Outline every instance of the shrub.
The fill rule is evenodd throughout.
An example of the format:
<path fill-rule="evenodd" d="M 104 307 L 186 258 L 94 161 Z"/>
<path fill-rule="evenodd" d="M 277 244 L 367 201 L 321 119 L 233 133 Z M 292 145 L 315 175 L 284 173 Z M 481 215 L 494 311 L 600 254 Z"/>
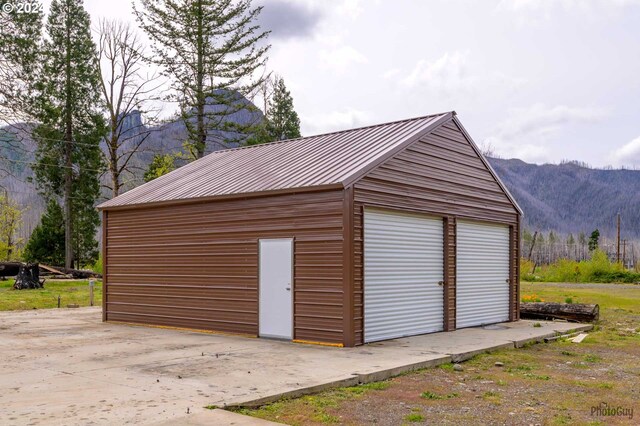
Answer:
<path fill-rule="evenodd" d="M 606 253 L 600 250 L 594 250 L 589 260 L 577 261 L 566 259 L 561 259 L 553 264 L 540 267 L 536 269 L 536 274 L 531 274 L 533 267 L 533 262 L 523 259 L 521 261 L 520 278 L 524 281 L 557 282 L 586 282 L 609 283 L 613 282 L 624 283 L 640 282 L 640 273 L 626 270 L 621 264 L 610 262 Z M 536 300 L 525 300 L 529 302 Z"/>

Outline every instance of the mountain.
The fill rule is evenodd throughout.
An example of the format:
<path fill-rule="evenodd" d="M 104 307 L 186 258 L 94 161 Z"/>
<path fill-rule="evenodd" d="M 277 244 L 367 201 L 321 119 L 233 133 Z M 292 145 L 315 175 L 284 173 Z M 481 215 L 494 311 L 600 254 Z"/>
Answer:
<path fill-rule="evenodd" d="M 517 159 L 508 159 L 488 158 L 491 165 L 524 211 L 524 226 L 531 230 L 547 231 L 551 230 L 566 234 L 583 232 L 587 235 L 597 227 L 603 236 L 614 237 L 616 232 L 616 214 L 621 213 L 622 232 L 624 238 L 640 238 L 640 171 L 633 170 L 593 169 L 577 162 L 565 162 L 559 165 L 547 164 L 541 165 L 529 164 Z"/>
<path fill-rule="evenodd" d="M 4 189 L 15 202 L 26 208 L 23 214 L 23 222 L 18 232 L 18 237 L 26 242 L 39 220 L 46 206 L 34 183 L 30 182 L 36 161 L 35 154 L 37 146 L 30 134 L 33 125 L 26 123 L 18 123 L 11 126 L 0 127 L 0 190 Z M 124 120 L 122 152 L 130 152 L 138 143 L 143 135 L 148 135 L 129 163 L 134 176 L 124 176 L 126 184 L 123 189 L 127 190 L 144 183 L 143 174 L 156 153 L 177 153 L 183 151 L 183 143 L 186 139 L 187 132 L 184 122 L 178 118 L 157 125 L 149 126 L 145 124 L 139 111 L 133 111 Z M 252 103 L 237 92 L 232 92 L 219 90 L 213 93 L 213 97 L 205 108 L 205 112 L 211 117 L 219 122 L 219 127 L 225 129 L 208 132 L 206 153 L 239 146 L 247 136 L 233 129 L 259 124 L 264 118 L 262 112 Z M 214 105 L 213 98 L 227 97 L 226 104 Z M 104 184 L 109 184 L 110 177 L 105 173 L 101 179 Z M 104 189 L 102 202 L 110 196 L 110 191 Z"/>
<path fill-rule="evenodd" d="M 597 227 L 603 236 L 611 238 L 615 236 L 616 213 L 621 213 L 623 238 L 634 239 L 640 238 L 640 171 L 593 169 L 576 162 L 568 162 L 558 165 L 547 164 L 541 165 L 529 164 L 517 159 L 489 158 L 490 163 L 524 211 L 523 225 L 530 230 L 553 231 L 563 234 L 584 232 L 588 234 Z M 35 144 L 28 134 L 29 125 L 24 125 L 20 137 L 0 127 L 0 188 L 5 188 L 12 198 L 28 208 L 24 215 L 24 224 L 20 232 L 21 238 L 27 239 L 45 207 L 35 187 L 29 180 L 32 175 L 31 165 L 34 161 Z M 180 152 L 186 136 L 186 129 L 182 120 L 172 120 L 161 125 L 146 127 L 139 112 L 134 112 L 125 120 L 131 136 L 138 132 L 150 132 L 143 148 L 132 160 L 135 172 L 126 189 L 142 184 L 142 175 L 155 153 Z M 238 98 L 246 107 L 232 113 L 227 118 L 231 123 L 254 124 L 263 119 L 262 113 L 247 100 Z M 224 139 L 238 139 L 238 134 L 230 130 L 216 132 L 210 135 L 207 152 L 237 146 L 240 142 L 222 143 Z M 135 144 L 136 135 L 127 142 L 125 151 Z M 211 113 L 219 111 L 225 106 L 209 106 Z"/>

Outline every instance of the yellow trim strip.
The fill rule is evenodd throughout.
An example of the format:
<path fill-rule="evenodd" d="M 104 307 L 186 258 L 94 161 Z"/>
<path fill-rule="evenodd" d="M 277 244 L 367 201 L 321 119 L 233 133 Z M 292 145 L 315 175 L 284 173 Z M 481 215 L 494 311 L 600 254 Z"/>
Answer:
<path fill-rule="evenodd" d="M 334 347 L 343 347 L 345 346 L 341 343 L 332 343 L 315 341 L 303 340 L 299 339 L 295 339 L 291 341 L 295 343 L 296 343 L 316 345 Z"/>
<path fill-rule="evenodd" d="M 257 336 L 249 334 L 239 333 L 224 332 L 211 330 L 197 329 L 182 327 L 166 326 L 150 324 L 134 323 L 119 321 L 112 321 L 110 320 L 106 323 L 115 324 L 126 325 L 136 327 L 143 327 L 165 329 L 180 331 L 196 332 L 200 333 L 209 334 L 230 336 L 234 337 L 238 337 L 257 338 Z"/>

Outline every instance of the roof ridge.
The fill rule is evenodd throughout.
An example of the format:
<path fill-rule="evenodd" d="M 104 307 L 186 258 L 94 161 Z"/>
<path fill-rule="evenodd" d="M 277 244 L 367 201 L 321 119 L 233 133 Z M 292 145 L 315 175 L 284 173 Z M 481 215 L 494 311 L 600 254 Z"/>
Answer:
<path fill-rule="evenodd" d="M 251 145 L 247 145 L 214 151 L 207 155 L 247 149 L 264 146 L 276 145 L 276 144 L 292 142 L 307 139 L 337 134 L 366 129 L 413 121 L 445 115 L 449 113 L 456 115 L 456 113 L 454 110 L 448 111 L 409 118 L 374 124 L 329 132 L 289 139 L 275 141 Z"/>

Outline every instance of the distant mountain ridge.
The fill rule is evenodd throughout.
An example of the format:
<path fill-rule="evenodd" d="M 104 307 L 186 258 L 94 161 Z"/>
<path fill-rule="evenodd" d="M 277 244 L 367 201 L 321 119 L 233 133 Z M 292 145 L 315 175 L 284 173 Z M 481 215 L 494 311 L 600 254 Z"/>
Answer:
<path fill-rule="evenodd" d="M 548 231 L 552 230 L 563 234 L 583 232 L 587 234 L 597 227 L 603 235 L 611 238 L 615 236 L 615 219 L 618 211 L 622 218 L 623 238 L 640 239 L 640 171 L 592 169 L 576 162 L 565 163 L 558 165 L 547 164 L 543 165 L 529 164 L 517 159 L 488 158 L 490 163 L 524 211 L 523 225 L 530 230 Z M 0 159 L 0 167 L 3 172 L 0 176 L 0 186 L 6 189 L 13 199 L 23 206 L 30 206 L 25 214 L 21 237 L 26 239 L 37 223 L 44 208 L 44 203 L 29 179 L 32 175 L 31 165 L 35 162 L 35 143 L 28 135 L 18 138 L 0 127 Z M 156 152 L 180 152 L 187 133 L 183 122 L 177 120 L 149 128 L 145 126 L 139 113 L 135 112 L 127 119 L 126 128 L 150 132 L 145 148 L 132 159 L 136 175 L 126 189 L 142 184 L 142 174 Z M 241 124 L 256 123 L 263 119 L 261 112 L 244 99 L 248 107 L 232 114 L 229 118 Z M 237 143 L 225 146 L 218 141 L 225 136 L 224 132 L 213 132 L 207 152 L 238 145 Z M 136 143 L 134 138 L 126 144 Z"/>
<path fill-rule="evenodd" d="M 593 169 L 576 162 L 566 162 L 558 165 L 550 164 L 539 165 L 526 163 L 517 159 L 507 159 L 489 158 L 489 162 L 523 210 L 525 215 L 523 223 L 530 230 L 552 231 L 566 234 L 583 232 L 587 235 L 597 227 L 603 236 L 614 237 L 616 232 L 616 214 L 621 213 L 622 230 L 623 238 L 640 238 L 640 171 L 633 170 Z"/>

